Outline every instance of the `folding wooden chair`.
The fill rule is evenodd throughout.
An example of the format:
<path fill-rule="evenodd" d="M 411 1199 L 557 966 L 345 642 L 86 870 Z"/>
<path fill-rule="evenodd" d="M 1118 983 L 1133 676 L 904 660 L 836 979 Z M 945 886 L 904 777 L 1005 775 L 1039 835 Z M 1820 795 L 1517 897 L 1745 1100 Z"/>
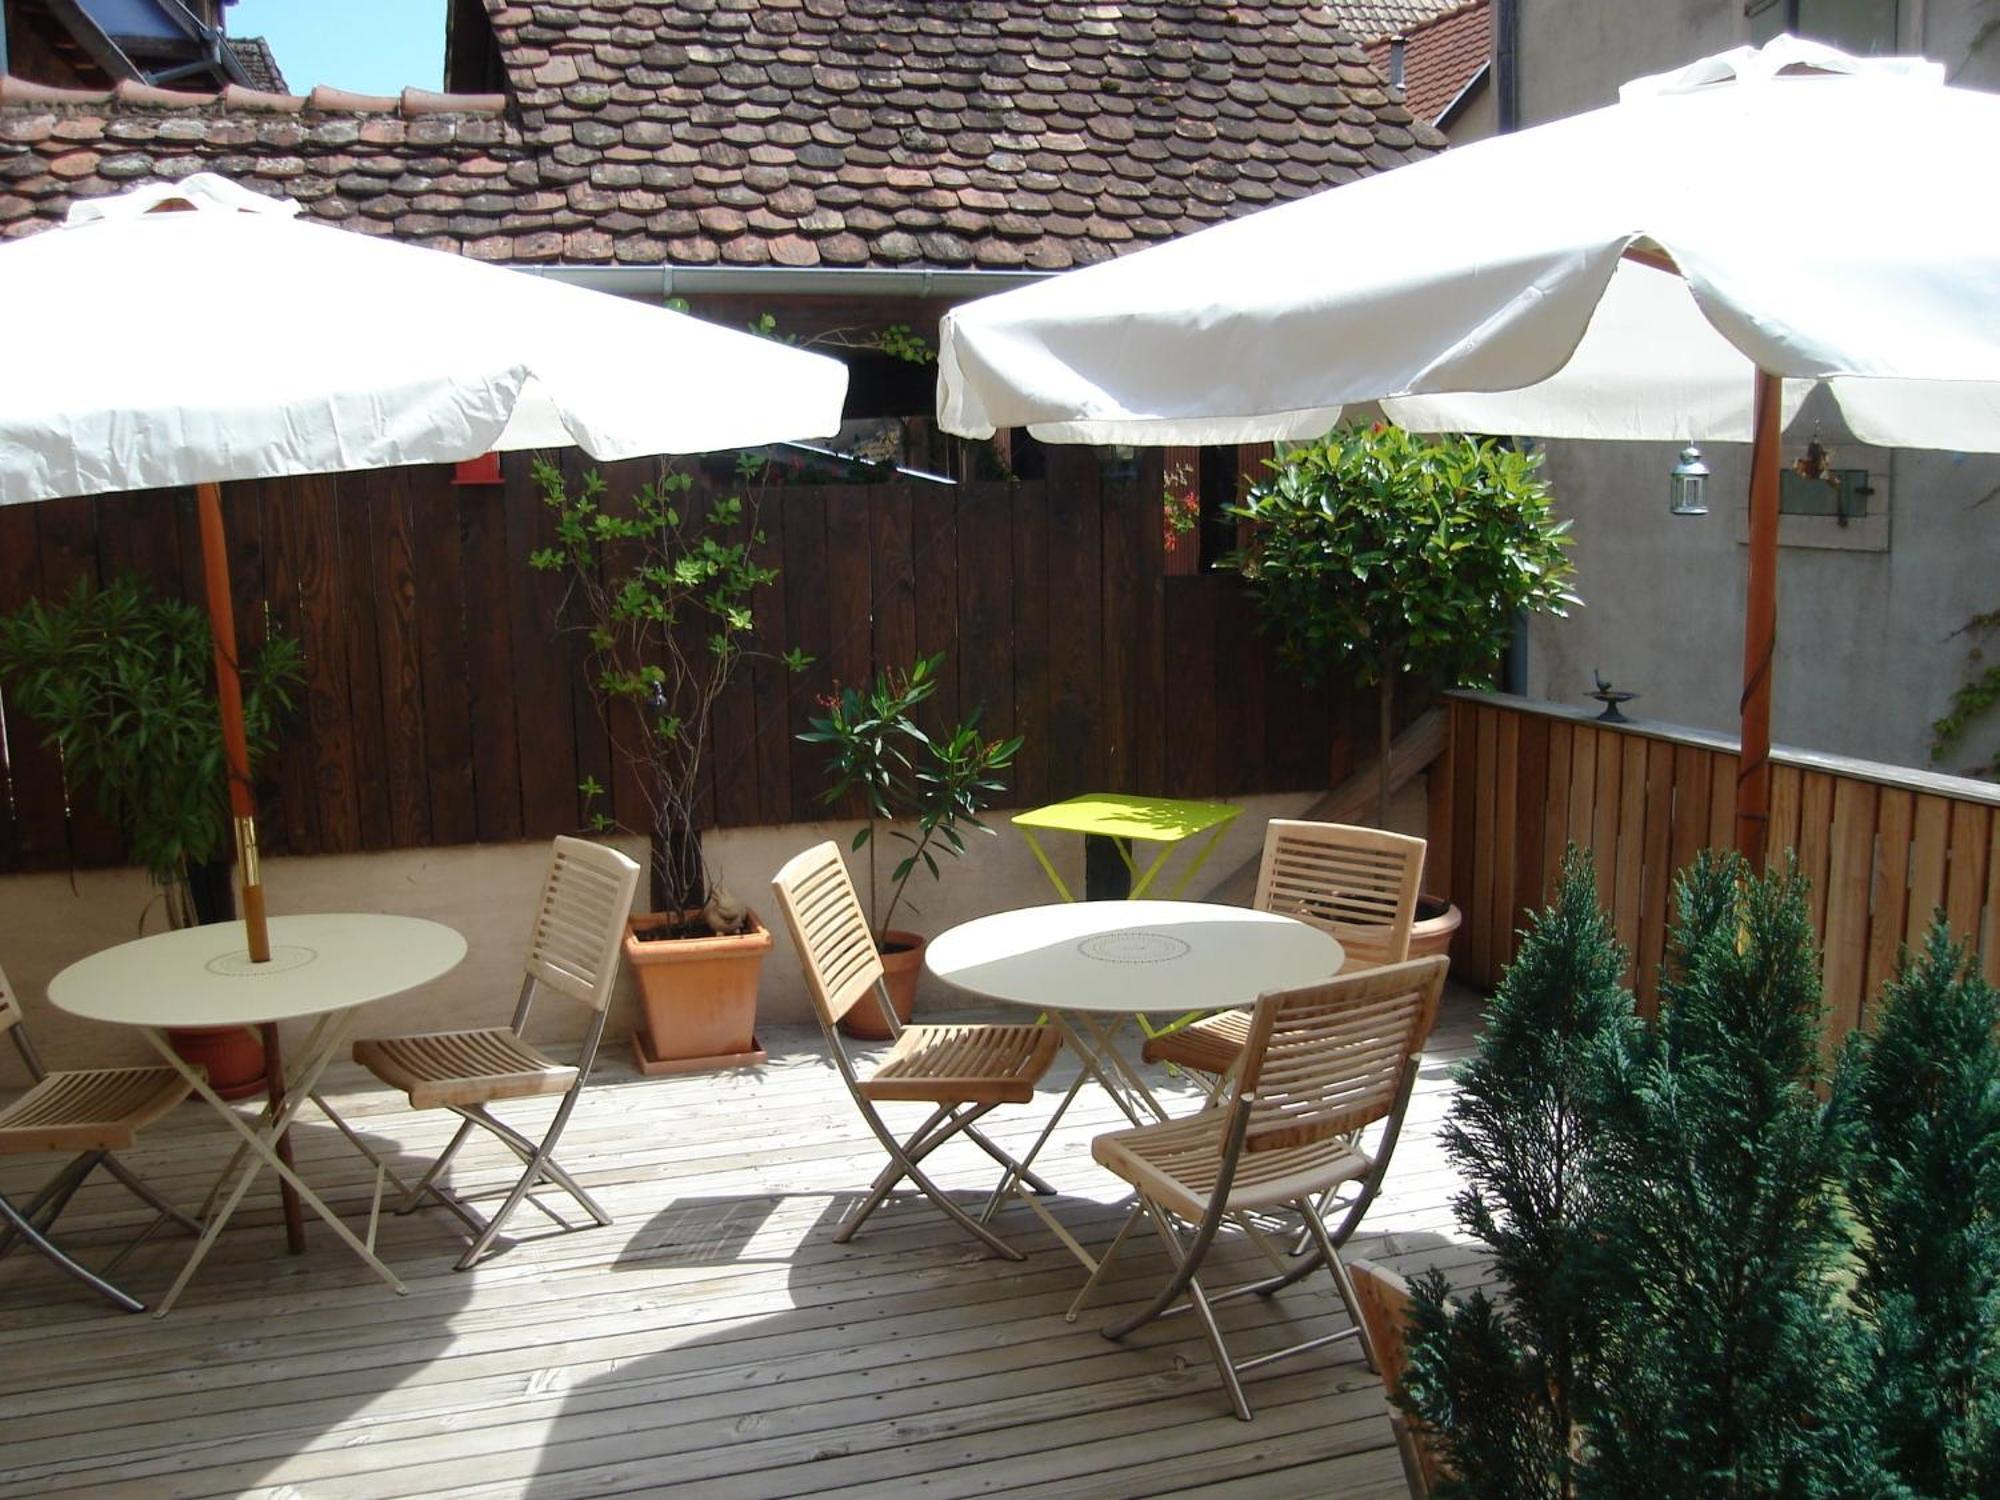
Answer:
<path fill-rule="evenodd" d="M 924 1157 L 951 1138 L 962 1133 L 1017 1180 L 1044 1194 L 1053 1190 L 976 1128 L 975 1122 L 999 1105 L 1027 1103 L 1061 1047 L 1056 1028 L 1031 1025 L 897 1025 L 887 996 L 879 954 L 837 846 L 829 840 L 791 859 L 772 884 L 798 952 L 812 1000 L 834 1061 L 865 1120 L 891 1161 L 832 1237 L 845 1244 L 904 1177 L 958 1224 L 998 1254 L 1017 1261 L 1026 1258 L 952 1201 L 919 1167 Z M 893 1046 L 867 1079 L 860 1079 L 839 1035 L 837 1021 L 873 988 L 892 1029 Z M 882 1120 L 877 1104 L 908 1101 L 933 1104 L 933 1113 L 913 1135 L 900 1141 Z"/>
<path fill-rule="evenodd" d="M 145 1305 L 106 1279 L 106 1274 L 169 1219 L 197 1232 L 200 1223 L 160 1197 L 111 1153 L 133 1146 L 138 1131 L 167 1113 L 189 1093 L 189 1085 L 174 1069 L 163 1066 L 46 1072 L 28 1037 L 16 997 L 0 971 L 0 1032 L 8 1032 L 32 1080 L 31 1089 L 0 1111 L 0 1156 L 56 1152 L 78 1153 L 21 1209 L 0 1195 L 0 1257 L 24 1241 L 66 1273 L 129 1312 L 143 1312 Z M 48 1237 L 49 1230 L 85 1180 L 100 1166 L 158 1213 L 148 1226 L 105 1267 L 105 1274 L 92 1272 L 73 1259 Z"/>
<path fill-rule="evenodd" d="M 353 1058 L 385 1083 L 406 1093 L 413 1110 L 449 1109 L 463 1121 L 444 1151 L 400 1201 L 395 1211 L 408 1214 L 432 1197 L 464 1221 L 476 1237 L 455 1268 L 468 1270 L 487 1252 L 510 1215 L 545 1181 L 562 1189 L 601 1227 L 613 1219 L 555 1160 L 554 1151 L 594 1066 L 618 969 L 622 939 L 640 872 L 639 865 L 614 849 L 586 840 L 558 836 L 533 922 L 517 1007 L 508 1027 L 362 1040 L 353 1047 Z M 520 1179 L 490 1218 L 482 1217 L 459 1196 L 439 1184 L 444 1172 L 475 1126 L 491 1132 L 524 1163 Z M 527 1042 L 523 1035 L 538 988 L 546 988 L 586 1005 L 592 1012 L 576 1066 L 559 1065 Z M 552 1123 L 537 1143 L 493 1115 L 487 1106 L 503 1100 L 561 1094 Z M 395 1180 L 371 1150 L 316 1096 L 316 1101 L 352 1141 Z"/>
<path fill-rule="evenodd" d="M 1341 943 L 1345 956 L 1342 973 L 1405 960 L 1421 882 L 1426 843 L 1420 838 L 1347 825 L 1276 819 L 1269 821 L 1253 907 L 1292 916 L 1328 930 Z M 1210 1092 L 1211 1103 L 1220 1098 L 1223 1081 L 1239 1060 L 1251 1024 L 1248 1010 L 1226 1010 L 1149 1039 L 1141 1054 L 1147 1062 L 1190 1069 Z"/>
<path fill-rule="evenodd" d="M 1077 1299 L 1086 1298 L 1142 1213 L 1152 1220 L 1175 1270 L 1148 1306 L 1105 1327 L 1105 1336 L 1117 1339 L 1155 1318 L 1192 1310 L 1200 1322 L 1239 1419 L 1251 1419 L 1239 1374 L 1348 1337 L 1357 1337 L 1372 1369 L 1376 1360 L 1351 1281 L 1315 1201 L 1344 1182 L 1364 1182 L 1364 1199 L 1372 1199 L 1388 1166 L 1448 967 L 1444 957 L 1431 957 L 1345 975 L 1321 984 L 1265 995 L 1252 1013 L 1249 1036 L 1226 1105 L 1184 1118 L 1101 1136 L 1092 1143 L 1095 1160 L 1134 1185 L 1138 1202 Z M 1242 1361 L 1232 1361 L 1212 1311 L 1214 1304 L 1253 1293 L 1269 1296 L 1325 1265 L 1353 1320 L 1347 1329 Z M 1197 1275 L 1225 1220 L 1283 1207 L 1299 1212 L 1315 1249 L 1288 1270 L 1210 1295 Z M 1360 1149 L 1360 1133 L 1378 1120 L 1387 1126 L 1373 1155 Z M 1176 1220 L 1192 1226 L 1192 1240 L 1183 1239 Z"/>
<path fill-rule="evenodd" d="M 1412 1500 L 1429 1500 L 1442 1475 L 1441 1461 L 1426 1437 L 1426 1431 L 1394 1403 L 1402 1388 L 1407 1365 L 1406 1339 L 1410 1298 L 1409 1285 L 1400 1275 L 1362 1259 L 1347 1264 L 1390 1402 L 1390 1419 Z"/>

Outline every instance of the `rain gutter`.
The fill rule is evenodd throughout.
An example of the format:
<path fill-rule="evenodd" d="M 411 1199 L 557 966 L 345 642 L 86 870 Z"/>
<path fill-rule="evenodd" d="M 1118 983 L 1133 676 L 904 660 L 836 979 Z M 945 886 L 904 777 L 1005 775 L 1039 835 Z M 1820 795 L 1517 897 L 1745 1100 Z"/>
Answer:
<path fill-rule="evenodd" d="M 974 271 L 928 268 L 883 268 L 693 267 L 660 264 L 619 266 L 517 265 L 512 268 L 568 284 L 625 296 L 665 300 L 679 296 L 739 294 L 774 296 L 863 296 L 970 299 L 1039 282 L 1056 273 L 1036 271 Z"/>

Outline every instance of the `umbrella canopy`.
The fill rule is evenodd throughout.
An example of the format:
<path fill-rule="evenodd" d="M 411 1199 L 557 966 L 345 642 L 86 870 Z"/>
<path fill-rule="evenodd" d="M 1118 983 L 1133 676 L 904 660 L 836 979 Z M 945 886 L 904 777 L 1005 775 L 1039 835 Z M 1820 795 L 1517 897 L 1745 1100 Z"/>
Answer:
<path fill-rule="evenodd" d="M 1618 105 L 1468 146 L 1087 270 L 972 304 L 946 317 L 940 347 L 939 416 L 947 429 L 974 437 L 1018 425 L 1051 442 L 1212 443 L 1317 436 L 1348 402 L 1382 401 L 1392 418 L 1422 430 L 1460 429 L 1552 437 L 1749 440 L 1753 371 L 1785 377 L 1787 417 L 1815 381 L 1825 381 L 1857 440 L 1880 445 L 2000 451 L 2000 195 L 1979 189 L 1954 144 L 2000 138 L 2000 96 L 1945 86 L 1941 66 L 1915 59 L 1860 60 L 1808 41 L 1784 37 L 1624 86 Z M 1831 214 L 1820 190 L 1828 166 L 1869 188 L 1868 213 Z"/>
<path fill-rule="evenodd" d="M 1768 813 L 1780 430 L 1815 385 L 1825 385 L 1856 440 L 1875 445 L 2000 452 L 2000 202 L 1955 149 L 2000 137 L 2000 96 L 1946 87 L 1942 67 L 1919 59 L 1861 59 L 1784 35 L 1625 86 L 1617 105 L 1466 147 L 1090 269 L 969 305 L 946 317 L 940 344 L 939 415 L 945 429 L 973 437 L 1015 424 L 1050 442 L 1201 444 L 1317 436 L 1352 402 L 1379 401 L 1389 417 L 1413 428 L 1572 438 L 1753 440 L 1736 846 L 1760 861 Z M 1819 195 L 1824 163 L 1869 189 L 1868 213 L 1832 215 Z"/>
<path fill-rule="evenodd" d="M 469 459 L 494 449 L 577 445 L 597 459 L 733 448 L 830 434 L 839 426 L 847 376 L 840 362 L 667 311 L 499 268 L 295 219 L 297 204 L 273 200 L 208 173 L 74 206 L 64 227 L 0 248 L 0 306 L 7 309 L 12 357 L 0 365 L 0 503 L 195 484 L 221 711 L 251 957 L 267 957 L 218 482 Z M 192 336 L 171 321 L 200 317 Z"/>
<path fill-rule="evenodd" d="M 838 428 L 847 375 L 841 363 L 680 314 L 449 255 L 298 220 L 296 207 L 205 174 L 75 206 L 65 226 L 0 249 L 0 290 L 14 355 L 0 369 L 0 503 L 113 491 L 467 459 L 492 450 L 577 445 L 599 460 L 720 449 L 826 435 Z"/>

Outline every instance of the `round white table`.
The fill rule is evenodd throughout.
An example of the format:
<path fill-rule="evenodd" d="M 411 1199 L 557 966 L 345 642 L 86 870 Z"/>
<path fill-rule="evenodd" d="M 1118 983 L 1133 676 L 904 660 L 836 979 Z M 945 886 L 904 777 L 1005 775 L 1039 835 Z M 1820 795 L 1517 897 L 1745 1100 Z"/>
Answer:
<path fill-rule="evenodd" d="M 203 1236 L 155 1315 L 168 1312 L 260 1171 L 268 1165 L 368 1264 L 399 1293 L 403 1283 L 373 1254 L 373 1217 L 364 1243 L 311 1191 L 279 1153 L 278 1144 L 325 1069 L 344 1049 L 360 1006 L 425 984 L 454 968 L 467 953 L 463 935 L 439 923 L 396 915 L 345 913 L 278 917 L 269 921 L 271 960 L 251 964 L 241 921 L 168 931 L 107 949 L 68 966 L 48 984 L 49 1000 L 58 1008 L 79 1018 L 136 1027 L 243 1140 L 205 1204 Z M 283 1081 L 278 1109 L 269 1109 L 254 1128 L 211 1089 L 203 1075 L 180 1058 L 167 1039 L 166 1028 L 256 1026 L 316 1017 L 301 1057 Z M 218 1207 L 216 1199 L 246 1152 L 251 1157 Z"/>
<path fill-rule="evenodd" d="M 1095 1080 L 1135 1125 L 1168 1115 L 1119 1044 L 1120 1032 L 1148 1011 L 1179 1014 L 1252 1004 L 1261 993 L 1330 979 L 1345 961 L 1340 944 L 1329 933 L 1290 917 L 1233 906 L 1179 901 L 1133 900 L 1052 904 L 993 914 L 952 928 L 927 944 L 925 965 L 941 980 L 967 994 L 1044 1013 L 1059 1030 L 1082 1070 L 1023 1164 L 1032 1162 L 1087 1076 Z M 1012 1183 L 1005 1181 L 986 1210 L 989 1216 Z"/>

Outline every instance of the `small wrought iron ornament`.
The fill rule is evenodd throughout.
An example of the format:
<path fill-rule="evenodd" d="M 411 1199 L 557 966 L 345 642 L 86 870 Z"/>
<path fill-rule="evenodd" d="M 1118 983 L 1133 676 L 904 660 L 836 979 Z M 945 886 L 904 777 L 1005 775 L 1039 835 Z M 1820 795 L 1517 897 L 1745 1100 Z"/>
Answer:
<path fill-rule="evenodd" d="M 1626 723 L 1631 722 L 1620 710 L 1620 705 L 1633 700 L 1640 695 L 1629 691 L 1615 690 L 1611 682 L 1604 678 L 1600 672 L 1594 670 L 1593 674 L 1596 690 L 1588 696 L 1604 704 L 1604 710 L 1598 717 L 1599 722 Z"/>

